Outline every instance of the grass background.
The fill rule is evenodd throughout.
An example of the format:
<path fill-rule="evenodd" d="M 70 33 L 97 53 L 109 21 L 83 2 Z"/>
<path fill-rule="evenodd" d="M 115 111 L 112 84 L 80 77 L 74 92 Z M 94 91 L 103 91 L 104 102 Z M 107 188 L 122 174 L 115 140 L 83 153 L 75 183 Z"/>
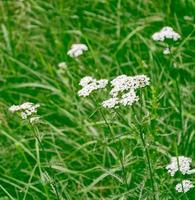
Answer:
<path fill-rule="evenodd" d="M 55 185 L 61 199 L 70 200 L 148 200 L 153 199 L 152 183 L 149 175 L 147 161 L 142 143 L 139 136 L 140 128 L 144 135 L 151 162 L 155 189 L 155 199 L 164 200 L 195 199 L 195 189 L 185 195 L 175 192 L 175 185 L 186 177 L 178 174 L 174 178 L 169 176 L 165 168 L 171 156 L 182 155 L 191 157 L 195 167 L 194 112 L 194 55 L 195 51 L 194 16 L 195 1 L 191 0 L 166 0 L 162 1 L 150 0 L 48 0 L 0 0 L 0 7 L 0 175 L 0 200 L 13 199 L 29 200 L 34 199 L 57 199 L 54 186 Z M 140 93 L 141 101 L 131 107 L 118 110 L 119 114 L 100 108 L 100 102 L 107 98 L 107 91 L 95 92 L 92 98 L 79 98 L 77 92 L 80 88 L 78 84 L 82 77 L 88 75 L 98 79 L 105 78 L 110 80 L 120 74 L 134 75 L 139 74 L 147 74 L 151 79 L 150 87 L 144 88 Z M 42 122 L 33 128 L 16 116 L 8 112 L 9 106 L 22 103 L 28 101 L 41 104 L 38 114 L 42 117 Z M 183 36 L 181 40 L 173 44 L 173 54 L 166 56 L 162 54 L 163 44 L 154 43 L 151 39 L 151 35 L 163 27 L 168 25 L 172 27 Z M 86 43 L 90 50 L 76 60 L 69 57 L 65 54 L 73 43 Z M 67 69 L 63 71 L 56 66 L 63 61 L 67 62 Z M 34 136 L 34 129 L 38 135 L 45 152 Z M 189 21 L 184 19 L 185 15 L 193 17 Z M 191 175 L 190 180 L 195 181 L 195 177 Z M 123 171 L 120 163 L 124 165 Z M 49 181 L 55 181 L 53 185 Z"/>

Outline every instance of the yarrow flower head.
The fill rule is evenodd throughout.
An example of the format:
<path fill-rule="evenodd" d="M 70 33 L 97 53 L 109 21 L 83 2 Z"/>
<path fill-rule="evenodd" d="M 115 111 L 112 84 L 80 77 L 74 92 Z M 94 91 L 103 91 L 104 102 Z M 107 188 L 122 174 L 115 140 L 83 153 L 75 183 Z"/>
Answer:
<path fill-rule="evenodd" d="M 163 52 L 164 55 L 167 55 L 171 53 L 170 51 L 170 47 L 169 49 L 168 47 L 164 49 Z"/>
<path fill-rule="evenodd" d="M 157 32 L 152 35 L 152 39 L 155 41 L 164 41 L 166 39 L 171 39 L 175 41 L 179 40 L 181 37 L 178 33 L 173 30 L 173 28 L 167 26 L 163 28 L 158 32 Z"/>
<path fill-rule="evenodd" d="M 150 84 L 150 78 L 145 75 L 138 75 L 134 76 L 120 75 L 111 81 L 111 84 L 112 88 L 109 94 L 110 94 L 111 98 L 102 102 L 102 106 L 106 108 L 116 108 L 120 105 L 127 106 L 131 106 L 131 105 L 139 100 L 139 98 L 136 94 L 136 89 L 144 87 Z"/>
<path fill-rule="evenodd" d="M 136 94 L 134 90 L 130 90 L 130 92 L 128 92 L 122 95 L 120 102 L 120 104 L 122 104 L 124 106 L 130 106 L 128 105 L 132 106 L 131 105 L 139 100 L 139 98 Z"/>
<path fill-rule="evenodd" d="M 193 21 L 193 17 L 191 16 L 184 16 L 184 20 L 189 21 Z"/>
<path fill-rule="evenodd" d="M 187 192 L 192 188 L 194 188 L 194 186 L 190 180 L 183 180 L 182 183 L 178 183 L 175 188 L 178 192 L 182 192 L 186 193 Z"/>
<path fill-rule="evenodd" d="M 187 174 L 195 174 L 195 169 L 192 169 L 188 171 Z"/>
<path fill-rule="evenodd" d="M 39 123 L 40 119 L 40 117 L 38 116 L 34 117 L 31 117 L 30 120 L 29 120 L 32 125 L 35 124 Z"/>
<path fill-rule="evenodd" d="M 177 157 L 173 157 L 172 156 L 171 161 L 169 165 L 167 165 L 166 169 L 168 170 L 168 174 L 169 172 L 171 176 L 174 176 L 177 171 L 180 171 L 183 175 L 188 174 L 188 173 L 190 170 L 190 165 L 192 161 L 192 159 L 187 157 L 181 156 Z"/>
<path fill-rule="evenodd" d="M 66 62 L 60 62 L 58 65 L 59 68 L 62 69 L 66 69 L 67 67 L 67 66 Z"/>
<path fill-rule="evenodd" d="M 150 83 L 150 78 L 145 75 L 137 75 L 133 77 L 134 81 L 134 86 L 135 84 L 134 89 L 141 88 L 142 88 L 149 85 Z"/>
<path fill-rule="evenodd" d="M 79 85 L 82 86 L 82 89 L 78 91 L 78 95 L 84 97 L 89 96 L 89 94 L 95 90 L 102 89 L 106 87 L 108 83 L 108 80 L 104 79 L 98 80 L 91 78 L 93 77 L 87 76 L 83 78 L 80 81 Z"/>
<path fill-rule="evenodd" d="M 93 82 L 95 80 L 90 76 L 87 76 L 83 77 L 80 81 L 79 85 L 84 87 L 88 85 L 88 84 Z"/>
<path fill-rule="evenodd" d="M 102 102 L 102 106 L 105 108 L 109 108 L 109 109 L 113 108 L 117 108 L 121 105 L 125 106 L 129 106 L 138 101 L 140 99 L 139 98 L 136 94 L 136 89 L 145 87 L 146 86 L 150 84 L 150 78 L 145 75 L 138 75 L 134 76 L 120 75 L 111 81 L 111 86 L 112 88 L 109 94 L 111 98 L 108 99 Z M 82 89 L 78 91 L 78 95 L 84 97 L 89 96 L 89 94 L 93 91 L 98 89 L 102 89 L 106 87 L 108 83 L 108 80 L 104 79 L 98 80 L 94 79 L 90 76 L 83 77 L 80 81 L 79 85 L 82 86 Z"/>
<path fill-rule="evenodd" d="M 172 157 L 169 166 L 168 164 L 166 168 L 172 177 L 173 176 L 174 176 L 177 171 L 180 171 L 183 175 L 188 174 L 193 174 L 195 173 L 195 169 L 190 169 L 190 165 L 192 161 L 192 159 L 187 157 L 181 156 L 177 156 L 179 157 Z M 188 191 L 195 186 L 189 181 L 191 180 L 183 180 L 182 182 L 177 184 L 175 188 L 178 192 L 184 192 L 184 193 Z"/>
<path fill-rule="evenodd" d="M 144 75 L 130 76 L 124 75 L 120 75 L 111 81 L 112 89 L 110 92 L 110 95 L 114 97 L 116 97 L 119 93 L 133 89 L 137 89 L 140 88 L 145 87 L 145 86 L 150 84 L 149 79 L 150 81 L 149 77 L 148 77 Z"/>
<path fill-rule="evenodd" d="M 84 44 L 74 44 L 70 47 L 72 48 L 67 52 L 67 56 L 68 55 L 71 57 L 77 57 L 83 54 L 83 52 L 88 50 L 88 47 Z"/>
<path fill-rule="evenodd" d="M 37 108 L 41 106 L 39 104 L 35 104 L 30 102 L 26 102 L 20 105 L 12 105 L 9 109 L 9 111 L 13 113 L 17 113 L 19 112 L 22 119 L 26 119 L 36 113 L 37 113 Z"/>
<path fill-rule="evenodd" d="M 116 107 L 119 103 L 119 99 L 115 97 L 108 99 L 102 102 L 102 106 L 105 108 L 107 108 L 111 109 L 112 108 L 116 108 Z"/>

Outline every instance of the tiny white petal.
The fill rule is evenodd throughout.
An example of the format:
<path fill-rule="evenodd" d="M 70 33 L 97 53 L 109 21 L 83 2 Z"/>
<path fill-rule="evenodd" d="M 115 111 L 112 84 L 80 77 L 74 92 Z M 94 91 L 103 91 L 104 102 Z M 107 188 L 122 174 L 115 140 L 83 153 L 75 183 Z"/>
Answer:
<path fill-rule="evenodd" d="M 188 171 L 187 174 L 195 174 L 195 169 L 192 169 Z"/>
<path fill-rule="evenodd" d="M 27 119 L 27 114 L 25 112 L 21 112 L 21 118 L 23 119 Z"/>
<path fill-rule="evenodd" d="M 184 16 L 184 20 L 189 21 L 193 21 L 193 17 L 189 16 Z"/>
<path fill-rule="evenodd" d="M 30 121 L 31 124 L 34 124 L 39 122 L 40 118 L 41 117 L 31 117 L 29 121 Z"/>
<path fill-rule="evenodd" d="M 170 54 L 170 49 L 168 47 L 163 50 L 163 54 L 166 55 Z"/>
<path fill-rule="evenodd" d="M 65 69 L 67 66 L 66 62 L 62 62 L 58 64 L 58 67 L 62 69 Z"/>

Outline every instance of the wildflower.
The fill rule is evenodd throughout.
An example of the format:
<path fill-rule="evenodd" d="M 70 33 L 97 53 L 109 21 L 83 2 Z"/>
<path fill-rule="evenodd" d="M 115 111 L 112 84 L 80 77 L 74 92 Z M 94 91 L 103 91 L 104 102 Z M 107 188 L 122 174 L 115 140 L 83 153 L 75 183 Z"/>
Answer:
<path fill-rule="evenodd" d="M 145 87 L 145 86 L 150 84 L 149 80 L 151 79 L 145 75 L 141 75 L 133 76 L 121 75 L 112 80 L 111 83 L 112 87 L 113 87 L 111 91 L 110 90 L 110 95 L 114 97 L 116 97 L 119 93 L 133 89 L 137 89 L 140 88 Z"/>
<path fill-rule="evenodd" d="M 139 100 L 138 96 L 136 94 L 136 89 L 144 87 L 150 84 L 150 78 L 145 75 L 130 76 L 124 75 L 120 75 L 111 81 L 111 84 L 112 88 L 109 94 L 112 97 L 102 102 L 102 106 L 105 108 L 116 108 L 120 105 L 126 106 L 131 105 Z M 84 97 L 88 96 L 91 92 L 98 89 L 102 89 L 106 87 L 108 83 L 108 80 L 104 79 L 98 80 L 94 79 L 90 76 L 83 77 L 80 81 L 79 85 L 81 85 L 82 89 L 78 91 L 78 95 Z"/>
<path fill-rule="evenodd" d="M 102 89 L 106 87 L 108 83 L 108 80 L 104 79 L 102 79 L 97 81 L 96 80 L 96 85 L 97 89 Z"/>
<path fill-rule="evenodd" d="M 105 88 L 108 83 L 108 80 L 104 79 L 98 80 L 91 78 L 93 77 L 87 76 L 83 78 L 80 81 L 79 86 L 80 84 L 83 88 L 82 89 L 78 91 L 78 95 L 81 96 L 85 97 L 89 95 L 92 91 Z"/>
<path fill-rule="evenodd" d="M 70 47 L 72 48 L 67 52 L 67 56 L 68 55 L 71 57 L 77 57 L 83 54 L 83 52 L 88 50 L 88 47 L 84 44 L 74 44 Z"/>
<path fill-rule="evenodd" d="M 111 81 L 111 86 L 113 87 L 111 91 L 110 90 L 110 94 L 112 97 L 116 97 L 119 93 L 119 92 L 123 92 L 131 88 L 132 78 L 133 77 L 129 77 L 126 75 L 121 75 L 117 77 Z"/>
<path fill-rule="evenodd" d="M 41 117 L 35 116 L 37 117 L 31 117 L 29 121 L 30 121 L 30 124 L 35 124 L 39 122 L 40 118 Z"/>
<path fill-rule="evenodd" d="M 89 84 L 91 85 L 87 85 L 80 90 L 78 91 L 78 95 L 82 97 L 84 97 L 89 96 L 89 95 L 92 91 L 96 90 L 96 85 L 93 83 Z"/>
<path fill-rule="evenodd" d="M 134 81 L 134 89 L 141 88 L 142 88 L 150 84 L 150 78 L 145 75 L 137 75 L 133 77 Z"/>
<path fill-rule="evenodd" d="M 85 77 L 81 79 L 79 85 L 84 87 L 90 83 L 93 82 L 94 79 L 90 76 L 85 76 Z"/>
<path fill-rule="evenodd" d="M 120 105 L 127 106 L 131 105 L 139 100 L 139 98 L 136 94 L 136 89 L 144 87 L 150 84 L 150 78 L 145 75 L 138 75 L 134 76 L 120 75 L 111 81 L 111 84 L 112 88 L 109 94 L 112 98 L 102 102 L 102 106 L 106 108 L 115 108 L 119 106 Z"/>
<path fill-rule="evenodd" d="M 66 62 L 62 62 L 58 64 L 58 67 L 61 69 L 65 69 L 67 66 Z"/>
<path fill-rule="evenodd" d="M 192 188 L 194 188 L 194 186 L 190 180 L 183 180 L 182 183 L 178 183 L 175 188 L 178 192 L 182 192 L 186 193 L 187 192 Z"/>
<path fill-rule="evenodd" d="M 134 90 L 129 91 L 131 92 L 126 93 L 123 95 L 122 96 L 121 101 L 120 99 L 120 103 L 124 106 L 130 105 L 131 107 L 131 105 L 139 100 L 139 98 L 136 94 Z"/>
<path fill-rule="evenodd" d="M 19 111 L 21 109 L 19 105 L 12 105 L 9 109 L 9 111 L 13 113 Z"/>
<path fill-rule="evenodd" d="M 195 174 L 195 169 L 192 169 L 188 171 L 187 174 Z"/>
<path fill-rule="evenodd" d="M 193 21 L 193 17 L 189 16 L 184 16 L 184 20 L 189 21 Z"/>
<path fill-rule="evenodd" d="M 168 48 L 166 48 L 163 50 L 163 54 L 166 55 L 170 54 L 170 48 L 166 47 Z"/>
<path fill-rule="evenodd" d="M 36 113 L 37 113 L 37 108 L 41 105 L 37 104 L 34 104 L 30 102 L 26 102 L 20 105 L 12 105 L 9 109 L 9 111 L 13 113 L 17 112 L 21 112 L 20 113 L 22 119 L 26 119 L 30 116 Z"/>
<path fill-rule="evenodd" d="M 167 27 L 162 28 L 159 32 L 157 32 L 152 35 L 152 39 L 155 41 L 164 41 L 166 39 L 171 39 L 175 41 L 176 41 L 182 37 L 178 34 L 178 33 L 173 30 L 173 28 L 167 26 Z"/>
<path fill-rule="evenodd" d="M 188 173 L 190 169 L 190 164 L 192 161 L 192 159 L 187 157 L 181 156 L 177 157 L 172 157 L 171 159 L 171 163 L 168 165 L 167 165 L 166 169 L 168 170 L 168 174 L 169 172 L 171 176 L 174 176 L 177 171 L 180 171 L 184 176 L 184 174 L 188 174 Z"/>
<path fill-rule="evenodd" d="M 110 108 L 108 109 L 115 108 L 117 107 L 115 106 L 119 103 L 119 99 L 117 98 L 111 98 L 102 102 L 102 106 L 105 108 Z"/>

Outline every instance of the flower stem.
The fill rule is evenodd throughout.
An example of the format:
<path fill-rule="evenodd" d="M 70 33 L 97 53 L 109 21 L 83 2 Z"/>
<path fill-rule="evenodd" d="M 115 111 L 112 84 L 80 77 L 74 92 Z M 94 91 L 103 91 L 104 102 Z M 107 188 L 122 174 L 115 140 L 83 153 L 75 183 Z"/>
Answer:
<path fill-rule="evenodd" d="M 143 102 L 141 98 L 140 101 L 140 120 L 139 120 L 140 122 L 138 122 L 139 128 L 139 133 L 144 149 L 147 161 L 150 177 L 152 187 L 153 195 L 153 200 L 157 199 L 156 198 L 156 194 L 155 190 L 154 181 L 152 167 L 151 163 L 150 158 L 149 150 L 148 150 L 146 142 L 144 136 L 141 123 L 139 123 L 143 120 L 143 115 L 142 117 L 143 110 L 142 108 L 143 104 L 142 106 Z M 140 97 L 142 98 L 142 94 L 140 91 Z"/>
<path fill-rule="evenodd" d="M 39 138 L 38 133 L 37 135 L 38 130 L 35 128 L 29 123 L 33 131 L 34 135 L 38 142 L 45 156 L 47 163 L 49 167 L 50 171 L 52 171 L 52 169 L 51 165 L 48 160 L 47 157 L 47 155 L 44 147 L 42 143 Z M 52 178 L 53 182 L 50 183 L 53 187 L 55 191 L 55 193 L 57 197 L 58 200 L 60 200 L 60 197 L 57 189 L 56 182 L 54 175 L 52 173 Z"/>
<path fill-rule="evenodd" d="M 142 130 L 141 124 L 139 127 L 139 134 L 144 148 L 145 152 L 148 165 L 149 172 L 150 176 L 151 182 L 153 193 L 153 198 L 154 200 L 156 199 L 155 196 L 155 191 L 154 182 L 152 169 L 150 159 L 149 153 L 144 137 Z"/>
<path fill-rule="evenodd" d="M 156 200 L 154 181 L 152 169 L 152 165 L 151 164 L 149 152 L 146 144 L 142 129 L 142 124 L 141 126 L 140 122 L 138 122 L 139 126 L 139 135 L 144 148 L 145 153 L 147 161 L 149 171 L 152 188 L 153 194 L 153 200 Z M 120 112 L 119 114 L 116 110 L 116 112 L 121 119 L 125 122 L 126 122 L 127 125 L 130 129 L 131 127 L 128 122 L 124 119 L 124 117 L 120 115 Z M 142 112 L 143 111 L 140 111 L 140 115 Z M 136 114 L 135 115 L 136 117 Z"/>
<path fill-rule="evenodd" d="M 128 189 L 128 183 L 126 175 L 126 172 L 123 160 L 124 159 L 120 156 L 119 151 L 120 151 L 117 146 L 116 144 L 117 156 L 118 158 L 120 163 L 123 176 L 123 182 L 125 183 L 127 191 Z M 112 130 L 110 125 L 104 115 L 100 107 L 100 112 L 108 128 L 111 135 L 113 142 L 114 140 L 114 134 Z M 121 148 L 122 148 L 121 142 L 120 144 Z"/>
<path fill-rule="evenodd" d="M 178 107 L 179 111 L 180 123 L 181 134 L 181 138 L 180 141 L 182 146 L 181 147 L 183 150 L 183 144 L 185 135 L 184 137 L 183 119 L 183 110 L 182 105 L 181 94 L 179 85 L 178 80 L 178 78 L 176 78 L 176 84 L 178 99 L 179 104 Z"/>

